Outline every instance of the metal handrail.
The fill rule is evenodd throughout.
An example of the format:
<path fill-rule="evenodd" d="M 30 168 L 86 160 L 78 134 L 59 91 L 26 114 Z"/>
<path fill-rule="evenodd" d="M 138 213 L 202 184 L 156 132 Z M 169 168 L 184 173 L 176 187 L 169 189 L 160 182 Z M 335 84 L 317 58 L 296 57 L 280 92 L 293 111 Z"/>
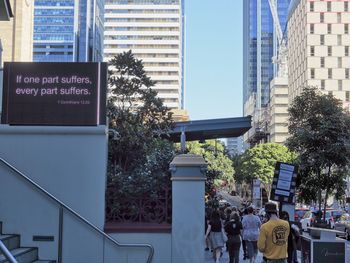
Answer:
<path fill-rule="evenodd" d="M 19 175 L 38 190 L 44 194 L 52 200 L 68 211 L 80 220 L 86 224 L 98 233 L 110 241 L 115 245 L 120 247 L 137 248 L 148 248 L 150 251 L 147 261 L 147 263 L 151 263 L 154 253 L 154 249 L 152 245 L 150 244 L 136 244 L 130 243 L 128 244 L 120 243 L 110 236 L 105 233 L 96 226 L 90 222 L 67 205 L 61 201 L 42 187 L 12 165 L 8 162 L 2 158 L 0 156 L 0 161 L 17 174 Z"/>
<path fill-rule="evenodd" d="M 0 239 L 0 252 L 2 252 L 6 259 L 11 263 L 18 263 L 16 259 L 15 259 L 11 253 L 3 243 Z"/>

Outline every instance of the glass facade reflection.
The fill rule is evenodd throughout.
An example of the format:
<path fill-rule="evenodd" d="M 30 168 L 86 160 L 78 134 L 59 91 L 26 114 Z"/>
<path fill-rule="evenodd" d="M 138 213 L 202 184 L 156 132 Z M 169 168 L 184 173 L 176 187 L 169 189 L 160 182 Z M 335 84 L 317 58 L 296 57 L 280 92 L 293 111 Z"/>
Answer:
<path fill-rule="evenodd" d="M 102 61 L 103 47 L 103 38 L 104 0 L 45 0 L 35 0 L 34 7 L 33 61 L 40 62 L 75 62 L 98 61 Z"/>
<path fill-rule="evenodd" d="M 265 107 L 269 100 L 269 84 L 274 75 L 276 69 L 272 63 L 272 58 L 276 53 L 278 43 L 275 38 L 274 31 L 273 21 L 269 5 L 268 0 L 245 0 L 244 3 L 244 58 L 243 101 L 244 105 L 248 101 L 251 96 L 257 95 L 255 99 L 259 100 L 260 95 L 260 101 L 257 106 Z M 290 0 L 277 0 L 278 13 L 282 29 L 283 32 L 286 27 L 287 13 Z"/>

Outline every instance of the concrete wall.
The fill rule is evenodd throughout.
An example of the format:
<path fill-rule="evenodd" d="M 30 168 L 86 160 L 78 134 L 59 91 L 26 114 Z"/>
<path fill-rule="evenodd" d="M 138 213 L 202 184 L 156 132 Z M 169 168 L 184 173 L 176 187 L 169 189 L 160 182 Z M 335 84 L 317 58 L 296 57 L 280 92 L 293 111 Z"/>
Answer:
<path fill-rule="evenodd" d="M 153 258 L 152 263 L 177 263 L 172 261 L 171 260 L 171 233 L 115 233 L 110 235 L 117 240 L 122 243 L 149 243 L 153 245 L 155 252 Z M 150 251 L 145 248 L 115 248 L 111 243 L 107 241 L 105 247 L 105 263 L 117 263 L 121 262 L 126 263 L 146 263 Z"/>
<path fill-rule="evenodd" d="M 80 214 L 101 229 L 103 229 L 104 223 L 105 195 L 107 152 L 107 132 L 105 126 L 95 127 L 28 127 L 0 125 L 0 146 L 1 152 L 0 156 Z M 21 246 L 36 246 L 40 248 L 40 258 L 57 259 L 58 237 L 58 209 L 57 205 L 36 191 L 16 174 L 0 163 L 0 176 L 1 180 L 0 191 L 0 221 L 4 221 L 3 232 L 21 234 Z M 62 250 L 65 256 L 69 250 L 68 241 L 70 236 L 80 237 L 78 249 L 86 251 L 97 248 L 92 240 L 85 237 L 90 235 L 95 238 L 99 236 L 70 216 L 65 216 L 63 238 L 65 245 Z M 55 236 L 55 242 L 32 242 L 33 235 Z M 71 261 L 66 259 L 62 262 L 99 262 L 86 260 Z"/>

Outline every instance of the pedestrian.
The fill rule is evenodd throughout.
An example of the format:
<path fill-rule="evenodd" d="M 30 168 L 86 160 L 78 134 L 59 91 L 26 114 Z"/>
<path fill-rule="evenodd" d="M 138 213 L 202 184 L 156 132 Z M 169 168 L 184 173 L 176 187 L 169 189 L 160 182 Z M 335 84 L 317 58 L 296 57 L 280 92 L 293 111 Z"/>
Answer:
<path fill-rule="evenodd" d="M 239 255 L 241 243 L 241 237 L 242 224 L 240 220 L 240 216 L 235 212 L 231 212 L 233 213 L 230 215 L 230 219 L 231 220 L 226 223 L 224 228 L 226 232 L 228 237 L 227 246 L 229 254 L 229 263 L 238 263 L 239 261 Z"/>
<path fill-rule="evenodd" d="M 266 263 L 287 263 L 288 252 L 287 249 L 288 241 L 288 237 L 290 230 L 288 222 L 284 220 L 279 219 L 277 215 L 278 214 L 276 204 L 269 202 L 265 204 L 265 211 L 269 219 L 268 221 L 261 226 L 258 244 L 259 251 L 263 253 L 263 256 Z"/>
<path fill-rule="evenodd" d="M 242 230 L 242 242 L 243 256 L 243 260 L 246 260 L 247 258 L 247 251 L 246 240 L 243 238 L 245 238 L 244 234 L 244 230 Z M 241 213 L 241 221 L 243 221 L 244 216 L 247 215 L 247 210 L 246 208 L 242 210 Z"/>
<path fill-rule="evenodd" d="M 300 231 L 298 227 L 290 222 L 290 218 L 288 212 L 282 210 L 280 218 L 288 222 L 290 232 L 288 236 L 288 263 L 298 263 L 297 252 L 297 245 L 299 241 L 300 237 Z"/>
<path fill-rule="evenodd" d="M 206 212 L 205 217 L 205 233 L 207 232 L 209 221 L 210 223 L 208 212 Z M 210 239 L 207 237 L 206 236 L 205 241 L 206 246 L 205 251 L 209 251 L 210 247 L 211 247 L 210 243 Z"/>
<path fill-rule="evenodd" d="M 218 263 L 222 253 L 222 249 L 224 246 L 225 242 L 223 236 L 222 227 L 222 223 L 220 217 L 220 213 L 217 211 L 213 211 L 209 222 L 208 227 L 205 238 L 209 236 L 213 252 L 213 258 L 215 263 Z"/>
<path fill-rule="evenodd" d="M 259 235 L 259 231 L 261 224 L 259 217 L 253 214 L 254 210 L 251 206 L 247 208 L 247 215 L 243 217 L 242 223 L 243 227 L 243 234 L 244 238 L 242 238 L 246 241 L 247 251 L 247 255 L 249 259 L 249 263 L 254 263 L 257 256 L 258 250 L 257 246 L 257 242 Z"/>

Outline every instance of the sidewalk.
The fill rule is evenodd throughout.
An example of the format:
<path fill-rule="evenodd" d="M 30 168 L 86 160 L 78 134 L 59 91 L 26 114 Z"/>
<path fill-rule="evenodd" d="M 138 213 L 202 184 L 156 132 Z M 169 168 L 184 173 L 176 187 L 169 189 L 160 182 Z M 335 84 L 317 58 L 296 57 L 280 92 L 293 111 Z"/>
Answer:
<path fill-rule="evenodd" d="M 205 263 L 214 263 L 213 256 L 212 258 L 212 253 L 209 251 L 205 251 Z M 227 252 L 224 247 L 223 255 L 220 259 L 220 263 L 229 263 L 229 261 L 228 252 Z M 261 253 L 259 252 L 257 257 L 255 261 L 255 263 L 262 263 L 263 261 L 263 257 Z M 249 263 L 249 260 L 243 260 L 243 251 L 241 247 L 240 254 L 240 259 L 239 261 L 243 263 Z M 301 262 L 300 257 L 300 253 L 298 250 L 298 258 L 299 262 Z"/>
<path fill-rule="evenodd" d="M 214 263 L 213 256 L 212 258 L 212 253 L 209 251 L 205 251 L 205 263 Z M 228 253 L 224 247 L 223 255 L 220 260 L 220 263 L 227 263 L 229 262 L 229 258 Z M 240 262 L 244 263 L 244 262 L 248 263 L 250 261 L 248 260 L 243 260 L 243 251 L 241 247 L 240 254 Z M 262 261 L 262 254 L 260 253 L 258 253 L 257 260 L 256 258 L 255 263 L 261 263 Z"/>

